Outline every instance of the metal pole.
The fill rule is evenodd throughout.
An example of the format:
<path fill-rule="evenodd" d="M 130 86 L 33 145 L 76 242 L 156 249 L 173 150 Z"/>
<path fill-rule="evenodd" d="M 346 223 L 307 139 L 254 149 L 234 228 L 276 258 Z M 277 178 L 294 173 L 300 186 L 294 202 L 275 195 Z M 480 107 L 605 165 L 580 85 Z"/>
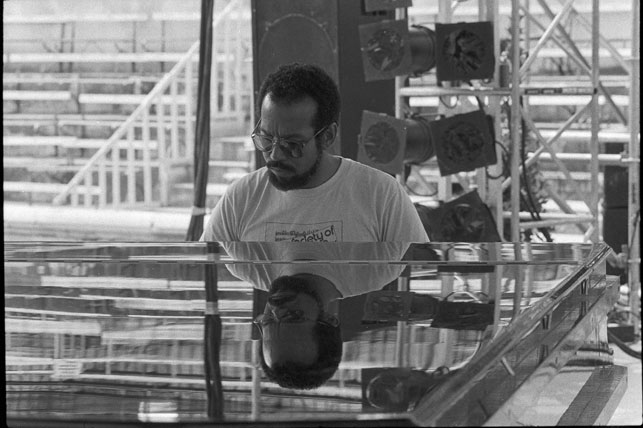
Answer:
<path fill-rule="evenodd" d="M 520 22 L 519 12 L 520 8 L 519 0 L 512 0 L 511 24 L 512 44 L 512 67 L 511 71 L 512 75 L 511 102 L 511 121 L 510 125 L 512 145 L 511 174 L 511 210 L 512 214 L 511 221 L 511 240 L 517 243 L 520 239 L 519 210 L 520 180 L 519 174 L 520 158 L 520 137 L 519 133 L 521 116 L 520 109 Z"/>
<path fill-rule="evenodd" d="M 451 174 L 440 179 L 438 183 L 438 199 L 442 201 L 447 201 L 451 199 L 452 195 L 452 183 L 453 177 Z M 438 22 L 443 23 L 451 23 L 453 15 L 453 8 L 450 0 L 438 0 Z M 451 88 L 451 82 L 447 81 L 441 84 L 446 88 Z M 438 111 L 440 114 L 440 107 Z"/>
<path fill-rule="evenodd" d="M 487 178 L 486 174 L 481 174 L 482 178 L 480 179 L 479 188 L 483 187 L 488 188 L 488 193 L 485 197 L 481 196 L 488 204 L 491 211 L 495 214 L 496 226 L 501 237 L 504 236 L 503 205 L 503 201 L 501 185 L 501 178 L 495 179 Z M 494 45 L 494 58 L 500 58 L 500 29 L 499 6 L 497 0 L 486 1 L 480 0 L 479 7 L 486 7 L 485 16 L 481 16 L 481 20 L 489 20 L 493 22 L 494 38 L 496 42 Z M 488 96 L 488 110 L 494 119 L 494 123 L 495 135 L 499 136 L 502 135 L 501 111 L 501 101 L 500 97 Z M 502 158 L 503 154 L 501 147 L 496 145 L 497 164 L 490 166 L 490 172 L 495 177 L 501 176 L 503 172 Z M 500 76 L 501 65 L 500 61 L 496 61 L 494 76 L 494 88 L 505 89 L 507 88 L 500 88 L 501 83 Z M 483 182 L 486 186 L 481 186 Z"/>
<path fill-rule="evenodd" d="M 640 338 L 640 302 L 639 298 L 640 284 L 640 161 L 640 143 L 639 139 L 640 129 L 640 0 L 632 0 L 632 52 L 629 115 L 630 136 L 628 157 L 633 160 L 628 169 L 628 220 L 628 255 L 628 280 L 630 292 L 630 309 L 635 316 L 633 320 L 635 338 Z M 639 229 L 635 226 L 637 221 Z"/>
<path fill-rule="evenodd" d="M 402 102 L 402 98 L 400 94 L 400 89 L 404 86 L 404 82 L 405 78 L 402 76 L 396 76 L 394 81 L 395 87 L 395 100 L 394 113 L 395 117 L 400 119 L 404 119 L 403 113 Z M 406 18 L 406 9 L 402 8 L 396 8 L 395 13 L 395 20 L 402 20 Z M 396 175 L 396 179 L 402 186 L 406 185 L 404 170 Z"/>
<path fill-rule="evenodd" d="M 261 396 L 261 378 L 259 356 L 261 341 L 259 340 L 252 340 L 252 352 L 251 356 L 252 360 L 252 378 L 251 401 L 251 420 L 258 420 L 261 412 L 260 404 Z"/>
<path fill-rule="evenodd" d="M 598 181 L 599 169 L 598 157 L 599 151 L 599 145 L 598 136 L 600 116 L 599 107 L 599 94 L 598 87 L 600 83 L 599 76 L 600 69 L 599 56 L 599 0 L 593 0 L 592 7 L 592 73 L 591 78 L 594 92 L 591 103 L 591 129 L 590 152 L 591 156 L 590 169 L 590 185 L 591 191 L 589 208 L 594 218 L 592 224 L 594 227 L 590 237 L 591 241 L 597 243 L 599 238 L 598 233 L 598 203 L 599 185 Z"/>

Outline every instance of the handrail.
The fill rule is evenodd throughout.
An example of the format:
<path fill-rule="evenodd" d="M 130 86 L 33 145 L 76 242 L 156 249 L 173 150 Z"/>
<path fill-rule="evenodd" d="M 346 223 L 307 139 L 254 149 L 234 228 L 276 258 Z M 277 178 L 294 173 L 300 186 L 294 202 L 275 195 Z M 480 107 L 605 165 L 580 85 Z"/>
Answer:
<path fill-rule="evenodd" d="M 185 66 L 199 47 L 199 41 L 196 41 L 188 50 L 181 60 L 174 65 L 174 66 L 157 84 L 145 97 L 141 103 L 123 123 L 118 128 L 106 142 L 71 179 L 64 190 L 54 198 L 53 205 L 61 205 L 63 200 L 68 196 L 73 188 L 79 185 L 81 180 L 85 178 L 85 176 L 106 153 L 123 137 L 134 122 L 146 110 L 150 107 L 156 96 L 163 93 L 169 86 L 176 76 Z"/>
<path fill-rule="evenodd" d="M 117 142 L 121 140 L 131 128 L 135 121 L 145 114 L 158 96 L 162 95 L 165 90 L 175 81 L 177 76 L 183 69 L 187 67 L 188 63 L 199 47 L 199 43 L 198 39 L 188 50 L 185 54 L 173 67 L 155 86 L 145 97 L 141 103 L 117 129 L 106 142 L 69 181 L 64 189 L 52 201 L 53 205 L 62 205 L 64 201 L 71 193 L 73 189 L 80 185 L 87 175 L 107 153 L 108 151 L 113 149 Z M 213 28 L 216 28 L 221 21 L 232 11 L 238 0 L 231 0 L 217 17 L 213 20 Z M 185 126 L 192 126 L 189 123 Z"/>

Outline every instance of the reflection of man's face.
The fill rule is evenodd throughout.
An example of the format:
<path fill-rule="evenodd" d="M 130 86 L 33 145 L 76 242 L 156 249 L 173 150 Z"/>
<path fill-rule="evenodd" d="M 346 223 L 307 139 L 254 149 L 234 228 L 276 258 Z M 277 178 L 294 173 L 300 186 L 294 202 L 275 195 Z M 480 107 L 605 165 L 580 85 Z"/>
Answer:
<path fill-rule="evenodd" d="M 322 301 L 317 294 L 297 284 L 293 284 L 276 279 L 271 286 L 269 299 L 264 310 L 264 314 L 273 317 L 279 321 L 269 323 L 263 326 L 263 353 L 266 364 L 271 367 L 276 364 L 295 363 L 306 365 L 310 365 L 316 362 L 318 357 L 318 345 L 314 337 L 314 330 L 318 319 L 321 314 L 323 307 Z M 295 322 L 286 314 L 300 311 L 305 319 Z"/>

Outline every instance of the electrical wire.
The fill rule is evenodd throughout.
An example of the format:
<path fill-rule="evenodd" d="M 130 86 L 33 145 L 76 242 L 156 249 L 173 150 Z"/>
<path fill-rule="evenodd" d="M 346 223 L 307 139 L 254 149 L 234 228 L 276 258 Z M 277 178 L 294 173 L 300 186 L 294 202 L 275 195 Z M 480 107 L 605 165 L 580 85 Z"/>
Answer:
<path fill-rule="evenodd" d="M 415 191 L 407 184 L 405 184 L 405 186 L 406 190 L 413 194 L 413 195 L 423 197 L 432 197 L 437 195 L 438 193 L 437 189 L 435 192 L 428 194 L 423 194 Z"/>
<path fill-rule="evenodd" d="M 613 333 L 608 330 L 608 338 L 611 342 L 615 344 L 628 355 L 641 360 L 642 356 L 641 352 L 633 349 L 624 342 Z"/>
<path fill-rule="evenodd" d="M 498 179 L 509 176 L 508 159 L 510 154 L 507 148 L 499 141 L 495 139 L 495 144 L 499 145 L 507 156 L 507 158 L 505 161 L 504 157 L 501 159 L 502 163 L 502 172 L 496 176 L 491 175 L 488 170 L 488 166 L 485 166 L 485 171 L 487 178 L 492 179 Z"/>
<path fill-rule="evenodd" d="M 522 179 L 519 185 L 521 189 L 520 194 L 521 200 L 524 205 L 525 210 L 528 212 L 533 220 L 538 221 L 542 220 L 538 211 L 537 210 L 530 191 L 528 182 L 525 149 L 525 129 L 526 125 L 524 120 L 521 120 L 521 130 L 520 147 L 522 170 Z M 541 233 L 547 242 L 554 242 L 546 228 L 537 228 L 537 231 Z M 508 121 L 511 122 L 511 112 L 506 101 L 503 105 Z M 524 196 L 527 195 L 528 199 Z M 511 126 L 510 128 L 509 127 L 511 133 Z"/>
<path fill-rule="evenodd" d="M 627 256 L 628 264 L 631 259 L 631 250 L 633 246 L 635 235 L 636 237 L 637 230 L 640 223 L 640 209 L 638 209 L 634 220 L 633 223 L 633 231 L 628 248 L 627 252 Z"/>

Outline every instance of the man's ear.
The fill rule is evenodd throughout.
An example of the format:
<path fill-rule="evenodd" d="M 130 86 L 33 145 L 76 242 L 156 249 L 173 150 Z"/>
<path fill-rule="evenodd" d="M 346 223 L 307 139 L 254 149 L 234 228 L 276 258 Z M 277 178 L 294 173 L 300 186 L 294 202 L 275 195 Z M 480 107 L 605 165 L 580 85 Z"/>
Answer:
<path fill-rule="evenodd" d="M 326 128 L 323 134 L 324 138 L 323 139 L 323 149 L 327 149 L 332 146 L 335 142 L 338 134 L 338 123 L 334 122 Z"/>

